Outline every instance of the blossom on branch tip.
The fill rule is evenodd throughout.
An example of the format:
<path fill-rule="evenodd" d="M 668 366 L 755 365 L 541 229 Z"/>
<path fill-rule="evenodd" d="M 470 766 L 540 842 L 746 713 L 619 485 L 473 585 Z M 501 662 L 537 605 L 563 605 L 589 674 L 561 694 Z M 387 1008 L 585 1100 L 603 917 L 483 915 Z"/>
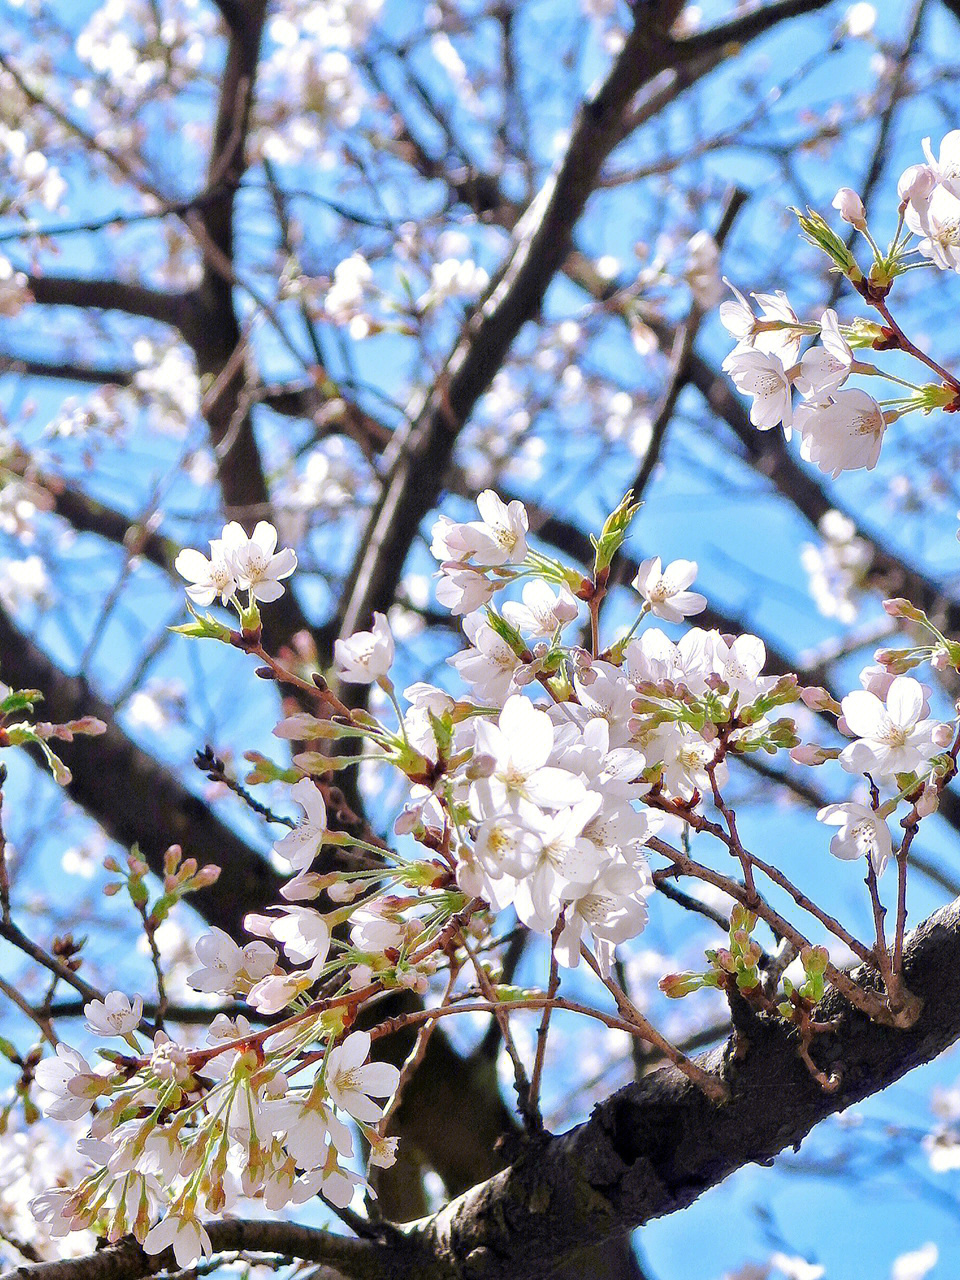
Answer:
<path fill-rule="evenodd" d="M 227 548 L 241 588 L 248 589 L 256 600 L 268 603 L 280 598 L 284 589 L 280 582 L 291 575 L 297 567 L 296 553 L 288 547 L 276 552 L 278 536 L 276 528 L 268 522 L 260 521 L 255 527 L 253 534 L 248 537 L 238 522 L 230 522 L 223 530 L 222 539 Z"/>
<path fill-rule="evenodd" d="M 797 407 L 795 424 L 802 434 L 801 454 L 805 460 L 813 462 L 824 472 L 836 478 L 844 471 L 864 468 L 871 471 L 877 464 L 887 423 L 885 415 L 877 401 L 859 389 L 839 390 L 827 404 L 806 403 Z"/>
<path fill-rule="evenodd" d="M 866 227 L 866 214 L 862 199 L 857 192 L 848 187 L 841 187 L 837 192 L 831 206 L 838 211 L 842 219 L 857 229 L 862 229 Z"/>
<path fill-rule="evenodd" d="M 866 688 L 847 694 L 841 703 L 845 725 L 858 738 L 841 752 L 840 762 L 848 772 L 867 774 L 880 778 L 892 778 L 898 774 L 915 772 L 941 749 L 933 737 L 939 723 L 924 717 L 925 698 L 921 683 L 908 676 L 898 676 L 891 681 L 884 700 Z"/>
<path fill-rule="evenodd" d="M 792 386 L 783 363 L 778 356 L 755 349 L 736 350 L 725 358 L 722 367 L 729 375 L 739 391 L 754 398 L 749 413 L 751 423 L 761 430 L 768 430 L 782 424 L 788 430 L 793 424 Z"/>

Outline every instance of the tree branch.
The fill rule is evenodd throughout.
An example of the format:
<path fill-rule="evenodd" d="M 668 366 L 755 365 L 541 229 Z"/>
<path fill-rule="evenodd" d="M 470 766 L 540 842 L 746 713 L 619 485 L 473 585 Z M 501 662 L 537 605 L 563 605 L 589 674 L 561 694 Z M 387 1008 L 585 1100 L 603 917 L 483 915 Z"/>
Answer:
<path fill-rule="evenodd" d="M 128 314 L 161 322 L 179 328 L 184 324 L 189 302 L 189 294 L 151 289 L 143 285 L 115 280 L 67 276 L 27 274 L 27 283 L 36 304 L 121 311 Z"/>
<path fill-rule="evenodd" d="M 820 1120 L 890 1085 L 908 1071 L 934 1058 L 960 1036 L 960 990 L 942 977 L 960 965 L 960 899 L 934 914 L 911 935 L 905 954 L 906 981 L 925 1004 L 919 1021 L 908 1033 L 872 1023 L 831 990 L 814 1014 L 819 1023 L 836 1020 L 836 1030 L 817 1037 L 813 1051 L 822 1069 L 841 1073 L 838 1091 L 827 1094 L 813 1080 L 797 1054 L 796 1033 L 780 1021 L 758 1016 L 746 1055 L 738 1060 L 730 1044 L 700 1060 L 709 1070 L 722 1067 L 731 1091 L 730 1100 L 716 1108 L 677 1070 L 668 1066 L 615 1093 L 578 1129 L 534 1147 L 510 1169 L 458 1199 L 418 1230 L 443 1265 L 436 1276 L 470 1276 L 472 1280 L 512 1280 L 520 1274 L 532 1280 L 550 1276 L 562 1258 L 619 1231 L 684 1208 L 705 1191 L 748 1162 L 768 1161 L 787 1146 L 797 1144 Z M 879 985 L 877 973 L 864 966 L 854 975 L 862 982 Z"/>

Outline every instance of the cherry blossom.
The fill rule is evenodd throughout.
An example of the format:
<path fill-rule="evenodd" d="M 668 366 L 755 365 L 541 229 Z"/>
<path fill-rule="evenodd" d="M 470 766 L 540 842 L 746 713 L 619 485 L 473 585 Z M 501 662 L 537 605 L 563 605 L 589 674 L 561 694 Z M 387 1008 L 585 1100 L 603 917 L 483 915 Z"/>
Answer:
<path fill-rule="evenodd" d="M 507 601 L 502 606 L 503 616 L 520 632 L 534 638 L 549 637 L 577 618 L 579 611 L 579 606 L 567 586 L 563 583 L 555 590 L 541 579 L 534 579 L 524 584 L 521 593 L 521 602 Z"/>
<path fill-rule="evenodd" d="M 327 826 L 327 812 L 323 795 L 316 785 L 307 778 L 302 778 L 291 788 L 290 796 L 301 808 L 302 814 L 296 825 L 273 845 L 275 854 L 287 861 L 294 870 L 301 871 L 306 870 L 316 857 L 323 843 Z"/>
<path fill-rule="evenodd" d="M 514 809 L 522 814 L 538 807 L 550 809 L 560 808 L 579 799 L 583 793 L 583 785 L 567 771 L 546 765 L 554 746 L 554 731 L 548 714 L 536 708 L 524 695 L 515 694 L 508 698 L 495 724 L 485 720 L 478 723 L 476 731 L 477 750 L 489 756 L 493 762 L 490 776 L 474 784 L 475 793 L 486 798 L 490 810 Z"/>
<path fill-rule="evenodd" d="M 360 631 L 347 638 L 337 639 L 334 649 L 334 664 L 338 679 L 350 683 L 370 683 L 385 677 L 393 663 L 395 652 L 394 641 L 385 616 L 375 611 L 372 631 Z"/>
<path fill-rule="evenodd" d="M 143 999 L 137 995 L 132 1003 L 126 995 L 119 991 L 110 991 L 103 1001 L 95 1000 L 89 1002 L 83 1007 L 88 1027 L 97 1034 L 107 1036 L 124 1036 L 136 1030 L 143 1015 Z"/>
<path fill-rule="evenodd" d="M 483 522 L 483 532 L 489 535 L 495 547 L 493 555 L 486 563 L 495 565 L 507 562 L 514 564 L 522 562 L 526 555 L 526 537 L 528 526 L 527 514 L 523 504 L 515 500 L 505 504 L 494 491 L 487 489 L 477 496 L 477 506 Z"/>
<path fill-rule="evenodd" d="M 249 590 L 254 599 L 267 603 L 279 599 L 284 589 L 280 582 L 293 573 L 297 565 L 296 553 L 288 547 L 276 553 L 278 534 L 276 528 L 267 522 L 259 521 L 249 538 L 238 523 L 232 522 L 225 526 L 222 537 L 240 587 Z"/>
<path fill-rule="evenodd" d="M 925 700 L 923 687 L 912 677 L 900 676 L 890 682 L 884 701 L 874 692 L 864 689 L 848 694 L 841 703 L 845 725 L 859 739 L 844 749 L 840 757 L 843 767 L 850 772 L 869 774 L 879 779 L 916 771 L 939 750 L 932 737 L 938 722 L 924 718 Z"/>
<path fill-rule="evenodd" d="M 832 203 L 833 208 L 839 212 L 842 219 L 856 228 L 861 229 L 866 226 L 866 215 L 862 199 L 854 190 L 848 187 L 841 187 L 837 192 Z"/>
<path fill-rule="evenodd" d="M 750 421 L 761 430 L 767 430 L 782 424 L 788 430 L 793 424 L 792 386 L 783 363 L 778 356 L 755 349 L 738 349 L 725 358 L 723 364 L 738 390 L 753 397 L 750 413 Z"/>
<path fill-rule="evenodd" d="M 796 381 L 797 388 L 805 398 L 818 400 L 832 393 L 844 383 L 852 370 L 854 359 L 852 350 L 840 331 L 836 312 L 831 309 L 825 309 L 821 317 L 821 345 L 812 347 L 805 352 L 800 362 L 800 372 Z"/>
<path fill-rule="evenodd" d="M 71 1121 L 80 1119 L 89 1111 L 95 1099 L 106 1088 L 103 1079 L 94 1072 L 84 1057 L 77 1051 L 61 1043 L 57 1045 L 55 1056 L 43 1059 L 37 1066 L 34 1073 L 37 1084 L 50 1096 L 44 1100 L 44 1112 L 54 1119 Z"/>
<path fill-rule="evenodd" d="M 831 839 L 830 850 L 836 857 L 846 860 L 868 857 L 878 875 L 882 873 L 892 854 L 892 840 L 886 823 L 873 810 L 857 802 L 850 801 L 826 805 L 817 812 L 818 821 L 841 828 Z"/>
<path fill-rule="evenodd" d="M 472 613 L 464 617 L 462 625 L 471 647 L 455 654 L 448 660 L 465 682 L 473 687 L 474 695 L 483 702 L 501 706 L 514 688 L 516 674 L 521 666 L 520 659 L 507 642 L 494 630 L 480 613 Z"/>
<path fill-rule="evenodd" d="M 858 389 L 839 390 L 827 404 L 803 404 L 797 408 L 796 425 L 802 434 L 801 451 L 803 457 L 836 478 L 844 471 L 865 468 L 869 470 L 876 466 L 887 424 L 885 415 L 879 404 L 867 393 Z"/>
<path fill-rule="evenodd" d="M 166 1249 L 172 1247 L 177 1265 L 183 1269 L 194 1264 L 200 1256 L 208 1257 L 212 1255 L 212 1245 L 207 1231 L 195 1217 L 185 1214 L 181 1216 L 172 1213 L 153 1226 L 144 1239 L 142 1248 L 150 1255 L 162 1253 Z"/>
<path fill-rule="evenodd" d="M 189 548 L 181 551 L 176 558 L 175 565 L 177 572 L 191 584 L 186 590 L 186 594 L 196 603 L 202 606 L 211 605 L 218 595 L 224 604 L 235 594 L 240 586 L 229 546 L 221 539 L 210 541 L 210 555 L 209 559 L 200 552 Z"/>
<path fill-rule="evenodd" d="M 922 146 L 928 165 L 934 176 L 937 183 L 946 191 L 954 196 L 960 197 L 960 130 L 952 130 L 945 135 L 941 141 L 938 157 L 934 157 L 931 145 L 931 140 L 928 136 L 922 140 Z"/>
<path fill-rule="evenodd" d="M 906 222 L 911 231 L 920 238 L 918 247 L 920 252 L 942 270 L 960 270 L 960 196 L 947 186 L 938 185 L 926 199 L 911 200 L 907 207 Z"/>
<path fill-rule="evenodd" d="M 669 622 L 678 623 L 688 616 L 694 615 L 706 608 L 707 600 L 702 594 L 687 590 L 696 578 L 698 567 L 696 562 L 687 560 L 674 560 L 663 570 L 660 556 L 642 561 L 631 583 L 644 598 L 653 614 Z"/>
<path fill-rule="evenodd" d="M 328 1054 L 326 1065 L 326 1085 L 332 1101 L 354 1119 L 370 1123 L 379 1120 L 383 1113 L 383 1108 L 372 1100 L 372 1096 L 386 1097 L 395 1090 L 399 1081 L 399 1070 L 391 1064 L 383 1062 L 368 1062 L 371 1040 L 368 1032 L 358 1031 L 350 1034 Z"/>

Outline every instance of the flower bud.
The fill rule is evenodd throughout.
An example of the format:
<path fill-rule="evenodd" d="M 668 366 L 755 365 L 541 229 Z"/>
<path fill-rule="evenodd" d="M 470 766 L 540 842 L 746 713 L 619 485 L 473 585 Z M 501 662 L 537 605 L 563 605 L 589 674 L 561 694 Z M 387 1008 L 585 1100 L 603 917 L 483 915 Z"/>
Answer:
<path fill-rule="evenodd" d="M 897 190 L 901 201 L 908 201 L 915 204 L 924 201 L 932 192 L 936 184 L 936 175 L 929 165 L 922 164 L 915 164 L 907 168 L 899 178 Z"/>
<path fill-rule="evenodd" d="M 882 601 L 884 611 L 892 618 L 905 618 L 912 621 L 920 621 L 924 618 L 922 612 L 912 605 L 910 601 L 904 598 L 893 598 Z"/>
<path fill-rule="evenodd" d="M 937 746 L 945 749 L 949 747 L 953 740 L 953 725 L 942 723 L 936 726 L 931 734 L 932 740 Z"/>
<path fill-rule="evenodd" d="M 915 806 L 918 817 L 926 817 L 936 812 L 939 805 L 939 794 L 936 788 L 928 784 L 924 788 Z"/>
<path fill-rule="evenodd" d="M 835 700 L 824 687 L 811 686 L 801 689 L 801 699 L 804 705 L 809 709 L 817 712 L 830 710 L 836 706 Z"/>
<path fill-rule="evenodd" d="M 824 753 L 822 748 L 813 743 L 805 743 L 790 749 L 790 758 L 796 764 L 808 766 L 818 766 L 824 763 L 828 757 Z"/>
<path fill-rule="evenodd" d="M 941 671 L 949 670 L 951 666 L 950 656 L 947 650 L 941 646 L 933 654 L 930 661 L 930 665 L 934 670 Z"/>
<path fill-rule="evenodd" d="M 852 188 L 842 187 L 838 191 L 832 203 L 833 207 L 838 211 L 843 220 L 858 229 L 864 229 L 866 225 L 866 218 L 864 205 L 860 197 Z"/>

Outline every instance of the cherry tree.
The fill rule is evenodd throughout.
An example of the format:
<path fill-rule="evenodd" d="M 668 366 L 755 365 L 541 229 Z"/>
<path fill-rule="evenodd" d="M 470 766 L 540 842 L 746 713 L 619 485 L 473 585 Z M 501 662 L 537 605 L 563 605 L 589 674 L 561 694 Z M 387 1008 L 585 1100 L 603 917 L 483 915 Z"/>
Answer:
<path fill-rule="evenodd" d="M 0 743 L 4 756 L 0 891 L 6 1080 L 0 1238 L 13 1275 L 53 1280 L 312 1265 L 328 1277 L 643 1277 L 634 1229 L 685 1209 L 735 1171 L 800 1145 L 813 1128 L 939 1058 L 960 1036 L 956 778 L 960 756 L 960 600 L 956 593 L 955 287 L 960 264 L 960 146 L 953 69 L 938 51 L 959 16 L 951 3 L 891 7 L 777 0 L 759 6 L 375 0 L 116 0 L 81 7 L 16 0 L 0 50 L 2 485 L 0 489 Z M 941 1084 L 912 1156 L 941 1176 L 960 1164 L 960 1101 Z M 829 1276 L 790 1225 L 738 1276 Z M 937 1242 L 898 1232 L 892 1275 L 919 1280 L 938 1264 Z"/>

